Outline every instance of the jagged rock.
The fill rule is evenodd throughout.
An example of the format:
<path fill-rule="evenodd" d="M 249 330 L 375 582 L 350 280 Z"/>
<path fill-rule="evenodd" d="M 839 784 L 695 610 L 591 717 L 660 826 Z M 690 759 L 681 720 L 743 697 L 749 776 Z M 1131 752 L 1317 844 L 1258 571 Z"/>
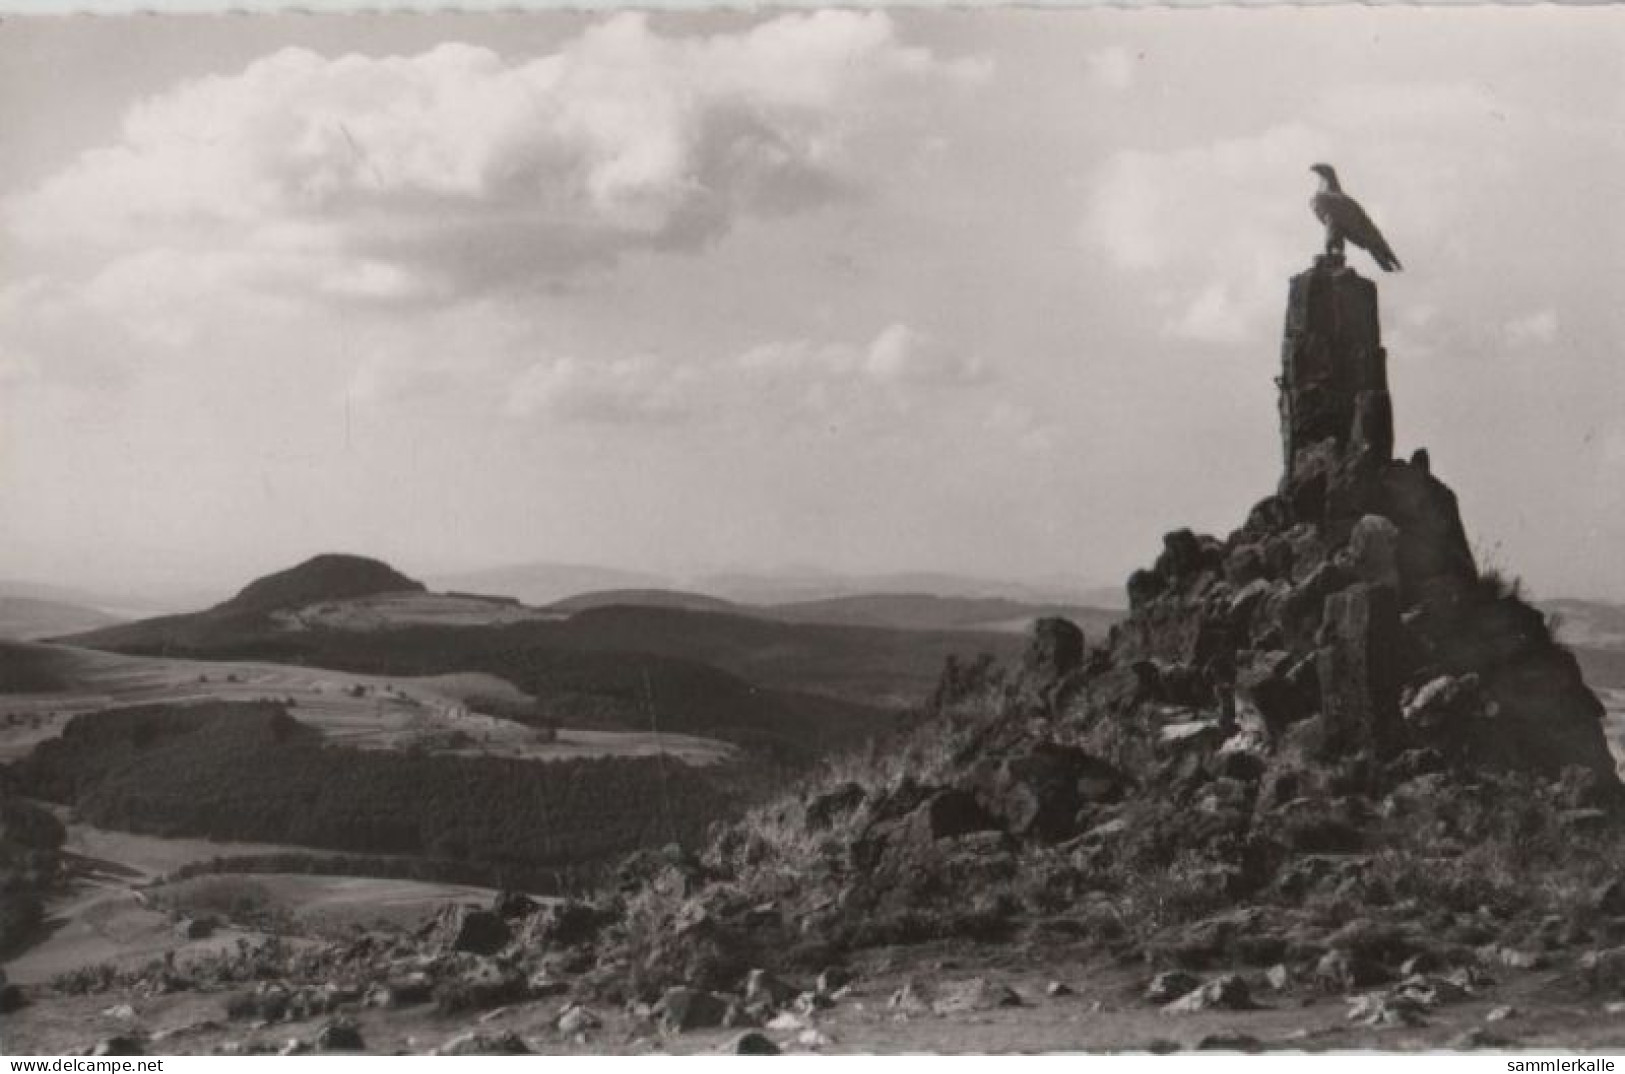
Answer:
<path fill-rule="evenodd" d="M 1129 782 L 1119 770 L 1080 749 L 1053 743 L 1039 743 L 1021 754 L 1004 760 L 995 770 L 982 796 L 989 808 L 1004 821 L 1004 827 L 1012 833 L 1057 842 L 1076 834 L 1079 811 L 1086 803 L 1108 801 L 1120 795 Z"/>
<path fill-rule="evenodd" d="M 531 1050 L 518 1035 L 510 1031 L 495 1035 L 489 1035 L 474 1031 L 467 1031 L 451 1037 L 433 1051 L 438 1056 L 522 1055 L 531 1054 Z"/>
<path fill-rule="evenodd" d="M 484 955 L 494 954 L 507 944 L 512 934 L 506 922 L 493 912 L 466 905 L 453 905 L 443 911 L 437 929 L 446 950 Z"/>
<path fill-rule="evenodd" d="M 793 1001 L 803 990 L 784 982 L 766 970 L 758 968 L 750 971 L 744 989 L 744 1002 L 747 1007 L 773 1011 Z"/>
<path fill-rule="evenodd" d="M 1324 633 L 1326 644 L 1320 651 L 1317 671 L 1321 690 L 1321 709 L 1332 737 L 1353 747 L 1382 746 L 1392 741 L 1399 715 L 1398 699 L 1401 680 L 1400 625 L 1396 594 L 1390 588 L 1358 583 L 1326 599 Z"/>
<path fill-rule="evenodd" d="M 542 907 L 531 920 L 528 936 L 531 942 L 546 947 L 573 947 L 594 941 L 606 918 L 595 906 L 576 900 L 561 900 Z"/>
<path fill-rule="evenodd" d="M 949 983 L 942 986 L 931 1006 L 933 1012 L 940 1015 L 981 1011 L 999 1008 L 1022 1006 L 1023 1002 L 1020 996 L 1007 986 L 994 983 L 981 976 L 968 980 Z"/>
<path fill-rule="evenodd" d="M 728 1013 L 729 1002 L 726 998 L 713 993 L 681 986 L 667 989 L 654 1009 L 664 1031 L 675 1033 L 721 1026 Z"/>
<path fill-rule="evenodd" d="M 849 814 L 865 801 L 866 793 L 862 786 L 849 780 L 811 798 L 805 806 L 805 820 L 808 827 L 814 830 L 827 829 L 839 818 Z"/>
<path fill-rule="evenodd" d="M 1309 664 L 1308 659 L 1287 651 L 1274 650 L 1261 652 L 1253 651 L 1238 656 L 1237 695 L 1259 713 L 1271 738 L 1279 738 L 1288 726 L 1310 716 L 1318 698 L 1308 690 L 1300 666 Z"/>
<path fill-rule="evenodd" d="M 1148 1002 L 1159 1005 L 1164 1005 L 1187 994 L 1201 985 L 1201 980 L 1191 973 L 1176 970 L 1162 972 L 1153 977 L 1145 991 L 1145 997 Z"/>
<path fill-rule="evenodd" d="M 1372 585 L 1386 586 L 1398 592 L 1400 581 L 1398 562 L 1399 530 L 1391 520 L 1379 515 L 1365 515 L 1356 523 L 1350 533 L 1349 541 L 1339 565 L 1349 574 Z"/>
<path fill-rule="evenodd" d="M 1084 633 L 1071 621 L 1056 616 L 1037 619 L 1033 626 L 1031 639 L 1023 658 L 1023 671 L 1035 680 L 1046 681 L 1060 679 L 1077 670 L 1082 664 L 1085 645 Z"/>
<path fill-rule="evenodd" d="M 1210 980 L 1166 1005 L 1163 1010 L 1168 1013 L 1191 1013 L 1208 1010 L 1248 1010 L 1256 1007 L 1245 980 L 1237 974 L 1226 974 Z"/>
<path fill-rule="evenodd" d="M 780 1054 L 780 1049 L 771 1039 L 756 1031 L 747 1031 L 737 1036 L 720 1050 L 726 1054 L 769 1056 Z"/>

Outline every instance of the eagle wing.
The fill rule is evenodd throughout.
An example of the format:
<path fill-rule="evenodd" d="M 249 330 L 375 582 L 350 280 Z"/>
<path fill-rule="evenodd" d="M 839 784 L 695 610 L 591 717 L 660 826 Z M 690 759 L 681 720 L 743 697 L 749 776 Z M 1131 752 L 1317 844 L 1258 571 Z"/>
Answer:
<path fill-rule="evenodd" d="M 1320 220 L 1357 246 L 1368 251 L 1384 271 L 1394 271 L 1403 267 L 1385 239 L 1358 202 L 1342 193 L 1321 193 L 1312 200 L 1312 208 Z"/>

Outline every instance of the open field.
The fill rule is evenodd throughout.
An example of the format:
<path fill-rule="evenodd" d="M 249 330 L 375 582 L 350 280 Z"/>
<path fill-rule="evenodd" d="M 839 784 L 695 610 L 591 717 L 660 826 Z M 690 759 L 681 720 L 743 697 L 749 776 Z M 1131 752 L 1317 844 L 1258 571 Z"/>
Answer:
<path fill-rule="evenodd" d="M 72 883 L 46 906 L 51 933 L 4 966 L 9 978 L 25 983 L 42 982 L 71 969 L 103 963 L 127 967 L 173 952 L 179 957 L 217 951 L 263 934 L 250 928 L 222 927 L 207 937 L 187 940 L 174 929 L 175 915 L 226 917 L 230 908 L 248 909 L 264 920 L 280 922 L 295 933 L 332 933 L 354 925 L 410 927 L 448 901 L 488 901 L 492 893 L 486 888 L 408 880 L 324 875 L 252 874 L 208 875 L 172 882 L 162 879 L 187 865 L 219 858 L 309 852 L 302 848 L 273 844 L 157 837 L 68 822 L 64 852 Z M 68 810 L 52 809 L 66 821 Z"/>
<path fill-rule="evenodd" d="M 504 680 L 486 673 L 466 672 L 423 677 L 381 677 L 270 663 L 205 661 L 133 656 L 58 646 L 10 644 L 0 648 L 0 659 L 37 660 L 65 688 L 44 692 L 0 694 L 0 763 L 17 760 L 43 739 L 55 737 L 72 715 L 114 707 L 213 700 L 286 700 L 292 715 L 335 741 L 359 748 L 403 748 L 418 745 L 444 752 L 539 759 L 669 754 L 692 764 L 713 764 L 733 755 L 731 745 L 688 735 L 562 730 L 553 741 L 526 724 L 481 712 L 485 706 L 511 711 L 530 708 L 533 699 Z"/>
<path fill-rule="evenodd" d="M 559 620 L 567 617 L 564 613 L 529 607 L 511 599 L 456 593 L 397 592 L 316 603 L 291 610 L 274 612 L 271 619 L 284 630 L 323 629 L 353 631 L 385 630 L 412 626 L 435 626 L 458 627 L 503 625 L 536 620 Z"/>

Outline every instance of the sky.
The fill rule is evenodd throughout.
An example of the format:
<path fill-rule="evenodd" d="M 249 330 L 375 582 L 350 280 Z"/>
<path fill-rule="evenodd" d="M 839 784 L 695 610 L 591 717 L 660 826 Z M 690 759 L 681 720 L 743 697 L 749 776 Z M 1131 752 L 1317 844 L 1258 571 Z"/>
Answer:
<path fill-rule="evenodd" d="M 1618 205 L 1625 154 L 1625 8 L 803 12 L 798 13 L 9 19 L 0 28 L 0 577 L 125 590 L 228 587 L 324 550 L 374 554 L 415 575 L 529 561 L 583 562 L 677 574 L 812 566 L 851 573 L 914 569 L 1116 585 L 1180 525 L 1225 534 L 1274 486 L 1280 465 L 1274 390 L 1286 281 L 1317 252 L 1309 164 L 1329 160 L 1384 230 L 1407 270 L 1379 280 L 1400 451 L 1429 447 L 1434 471 L 1455 488 L 1482 562 L 1522 576 L 1536 595 L 1625 598 L 1625 371 L 1625 222 Z"/>

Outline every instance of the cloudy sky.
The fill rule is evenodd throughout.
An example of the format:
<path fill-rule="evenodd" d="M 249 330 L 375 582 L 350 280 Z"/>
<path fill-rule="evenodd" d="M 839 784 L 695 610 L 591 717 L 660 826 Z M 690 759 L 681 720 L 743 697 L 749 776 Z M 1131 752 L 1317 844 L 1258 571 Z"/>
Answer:
<path fill-rule="evenodd" d="M 1383 227 L 1410 271 L 1381 281 L 1401 451 L 1423 444 L 1456 490 L 1482 559 L 1524 575 L 1538 593 L 1625 596 L 1625 302 L 1625 74 L 1625 9 L 730 14 L 726 15 L 7 20 L 0 31 L 0 576 L 105 587 L 228 586 L 320 550 L 365 551 L 417 574 L 537 559 L 677 571 L 811 564 L 849 572 L 917 568 L 1115 584 L 1180 523 L 1226 533 L 1273 484 L 1279 468 L 1274 391 L 1285 280 L 1316 251 L 1309 163 L 1329 159 Z"/>

